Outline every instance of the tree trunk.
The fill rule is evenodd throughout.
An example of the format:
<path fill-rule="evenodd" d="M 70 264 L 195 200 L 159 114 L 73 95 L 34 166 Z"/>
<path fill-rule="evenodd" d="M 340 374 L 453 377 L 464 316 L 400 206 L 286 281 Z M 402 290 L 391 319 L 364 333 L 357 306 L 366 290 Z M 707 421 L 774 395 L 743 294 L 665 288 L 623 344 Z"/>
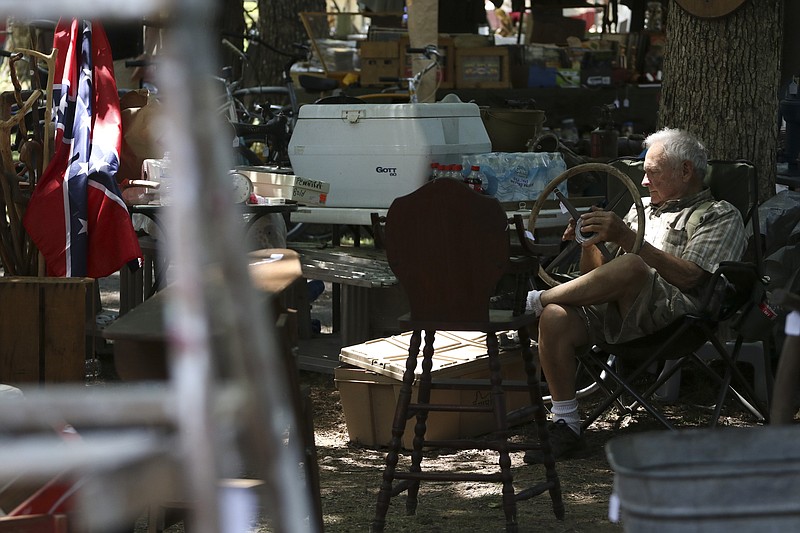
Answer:
<path fill-rule="evenodd" d="M 222 8 L 219 18 L 218 16 L 220 26 L 223 32 L 234 34 L 243 35 L 246 30 L 244 16 L 243 0 L 220 0 Z M 242 74 L 243 65 L 241 57 L 235 52 L 226 46 L 220 46 L 222 66 L 231 66 L 233 69 L 233 79 L 238 79 Z M 240 50 L 243 50 L 243 39 L 235 37 L 231 35 L 222 35 L 222 37 L 228 40 Z"/>
<path fill-rule="evenodd" d="M 297 54 L 294 43 L 305 43 L 308 39 L 299 15 L 300 12 L 325 12 L 325 0 L 258 0 L 259 18 L 257 29 L 261 38 L 277 49 L 287 53 Z M 257 79 L 250 80 L 262 85 L 283 85 L 283 70 L 289 58 L 284 55 L 257 46 L 249 52 L 251 63 L 257 72 Z"/>
<path fill-rule="evenodd" d="M 783 0 L 747 0 L 743 6 L 728 16 L 712 19 L 700 19 L 689 14 L 672 0 L 669 5 L 666 30 L 667 42 L 664 57 L 664 76 L 658 122 L 660 126 L 677 127 L 692 131 L 706 143 L 710 157 L 716 159 L 748 159 L 754 163 L 759 173 L 759 196 L 761 203 L 775 194 L 776 157 L 778 142 L 777 114 L 781 56 Z"/>

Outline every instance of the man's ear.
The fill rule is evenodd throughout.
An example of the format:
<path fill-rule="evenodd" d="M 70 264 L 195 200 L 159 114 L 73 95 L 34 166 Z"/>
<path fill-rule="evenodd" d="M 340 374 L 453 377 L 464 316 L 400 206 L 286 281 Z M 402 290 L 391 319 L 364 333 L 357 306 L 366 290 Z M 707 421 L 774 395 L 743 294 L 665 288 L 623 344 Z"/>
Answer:
<path fill-rule="evenodd" d="M 690 181 L 694 175 L 694 167 L 692 162 L 688 160 L 682 161 L 681 170 L 681 176 L 683 181 L 686 182 Z"/>

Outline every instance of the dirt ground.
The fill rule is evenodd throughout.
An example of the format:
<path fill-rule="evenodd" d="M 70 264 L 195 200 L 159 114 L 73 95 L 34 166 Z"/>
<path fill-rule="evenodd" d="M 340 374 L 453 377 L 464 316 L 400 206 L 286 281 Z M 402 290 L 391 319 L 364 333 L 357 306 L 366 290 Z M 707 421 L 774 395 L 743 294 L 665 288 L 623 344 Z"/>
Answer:
<path fill-rule="evenodd" d="M 349 441 L 338 392 L 329 376 L 306 374 L 302 378 L 310 385 L 314 407 L 315 436 L 321 479 L 322 505 L 326 532 L 368 531 L 375 508 L 375 502 L 385 455 L 383 451 L 353 445 Z M 587 456 L 557 463 L 567 515 L 562 522 L 554 518 L 548 496 L 544 495 L 518 504 L 520 532 L 611 532 L 623 530 L 622 524 L 609 522 L 608 511 L 614 476 L 605 455 L 605 444 L 614 436 L 646 431 L 661 431 L 661 425 L 643 414 L 631 419 L 624 419 L 621 428 L 615 429 L 616 416 L 609 416 L 595 424 L 587 434 Z M 450 532 L 470 530 L 485 532 L 504 531 L 504 520 L 500 502 L 500 487 L 496 484 L 467 483 L 441 484 L 423 482 L 416 516 L 405 516 L 404 495 L 393 499 L 387 518 L 386 532 Z M 668 413 L 687 427 L 702 427 L 708 422 L 710 410 L 704 390 L 706 383 L 701 376 L 684 373 L 684 388 L 687 392 L 680 405 L 667 407 Z M 479 471 L 496 464 L 494 452 L 454 452 L 438 451 L 426 456 L 422 466 L 432 471 L 437 469 Z M 523 464 L 521 452 L 512 457 L 516 487 L 538 482 L 543 476 L 543 467 Z M 756 422 L 732 406 L 720 422 L 726 425 L 739 426 L 750 425 Z M 516 438 L 532 435 L 532 423 L 516 428 Z M 590 398 L 581 405 L 587 408 L 597 400 Z"/>
<path fill-rule="evenodd" d="M 313 404 L 316 449 L 320 476 L 322 511 L 326 532 L 367 532 L 372 520 L 385 457 L 385 450 L 367 448 L 350 442 L 340 396 L 332 375 L 301 371 L 301 384 L 308 386 Z M 612 413 L 594 424 L 587 436 L 588 449 L 585 456 L 557 463 L 557 470 L 560 477 L 566 511 L 566 518 L 561 522 L 554 517 L 549 496 L 543 495 L 518 504 L 520 532 L 575 532 L 598 533 L 623 531 L 622 524 L 611 522 L 608 517 L 609 499 L 612 493 L 614 476 L 605 455 L 605 444 L 615 436 L 647 431 L 662 431 L 661 426 L 645 414 L 620 420 Z M 405 495 L 393 498 L 387 517 L 385 532 L 454 532 L 463 531 L 496 532 L 505 531 L 499 484 L 473 483 L 422 483 L 416 515 L 405 516 Z M 684 371 L 680 404 L 665 407 L 670 416 L 686 427 L 704 427 L 708 422 L 712 400 L 709 385 L 704 376 Z M 422 467 L 429 470 L 485 471 L 496 464 L 496 453 L 488 452 L 438 450 L 427 453 Z M 517 489 L 543 480 L 543 467 L 523 464 L 521 452 L 511 455 Z M 736 426 L 752 425 L 756 421 L 730 403 L 724 412 L 722 424 Z M 113 279 L 102 282 L 104 310 L 113 314 L 118 301 Z M 326 308 L 329 289 L 313 307 L 312 316 L 322 320 L 322 334 L 331 332 Z M 532 423 L 515 428 L 515 439 L 533 435 Z M 266 517 L 261 519 L 253 531 L 260 533 L 273 532 Z M 146 516 L 136 523 L 134 533 L 144 533 L 147 529 Z M 581 401 L 582 409 L 588 410 L 597 400 L 596 395 Z M 184 533 L 184 524 L 178 523 L 166 529 L 168 533 Z M 404 454 L 399 465 L 408 464 L 409 458 Z"/>

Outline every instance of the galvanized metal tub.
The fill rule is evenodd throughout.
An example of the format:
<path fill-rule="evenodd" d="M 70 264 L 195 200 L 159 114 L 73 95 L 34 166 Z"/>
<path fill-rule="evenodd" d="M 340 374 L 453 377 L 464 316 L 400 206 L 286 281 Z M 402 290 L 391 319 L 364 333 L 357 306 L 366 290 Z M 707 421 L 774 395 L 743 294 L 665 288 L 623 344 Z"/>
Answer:
<path fill-rule="evenodd" d="M 768 426 L 762 427 L 646 433 L 615 438 L 606 445 L 607 458 L 615 474 L 611 513 L 618 504 L 625 531 L 656 533 L 679 532 L 726 533 L 730 531 L 777 532 L 800 531 L 800 426 Z"/>

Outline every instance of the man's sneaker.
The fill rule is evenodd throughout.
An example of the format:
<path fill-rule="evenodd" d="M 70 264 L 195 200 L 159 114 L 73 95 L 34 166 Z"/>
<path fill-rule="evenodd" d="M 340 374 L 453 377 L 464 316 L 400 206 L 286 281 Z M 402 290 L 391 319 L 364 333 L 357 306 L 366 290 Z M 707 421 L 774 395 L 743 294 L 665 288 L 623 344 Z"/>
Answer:
<path fill-rule="evenodd" d="M 560 419 L 555 422 L 548 424 L 547 430 L 552 453 L 555 460 L 563 459 L 573 457 L 586 449 L 586 444 L 583 436 L 575 433 L 567 424 L 564 420 Z M 524 456 L 524 462 L 530 464 L 540 464 L 544 462 L 544 455 L 542 450 L 528 450 Z"/>

